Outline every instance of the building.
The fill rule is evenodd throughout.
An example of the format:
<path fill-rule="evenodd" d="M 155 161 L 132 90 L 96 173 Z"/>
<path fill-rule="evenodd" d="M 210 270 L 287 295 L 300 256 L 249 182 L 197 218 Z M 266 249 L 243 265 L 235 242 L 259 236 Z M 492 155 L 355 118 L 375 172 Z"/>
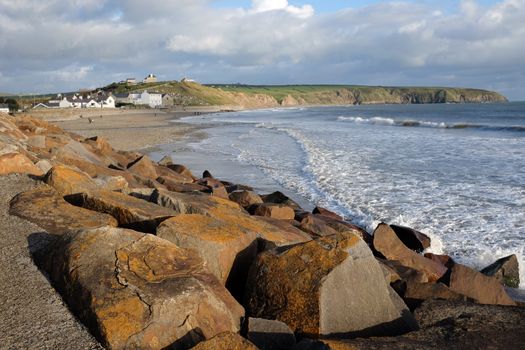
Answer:
<path fill-rule="evenodd" d="M 175 99 L 174 95 L 170 94 L 163 94 L 162 97 L 162 106 L 165 107 L 170 107 L 175 105 Z"/>
<path fill-rule="evenodd" d="M 157 82 L 157 78 L 154 74 L 150 74 L 145 78 L 143 79 L 143 83 L 155 83 Z"/>
<path fill-rule="evenodd" d="M 111 95 L 107 95 L 104 93 L 100 93 L 93 95 L 88 95 L 84 97 L 78 94 L 76 94 L 69 96 L 65 96 L 60 99 L 55 100 L 51 100 L 47 102 L 37 104 L 32 108 L 115 108 L 115 98 Z M 57 96 L 61 98 L 61 95 Z"/>
<path fill-rule="evenodd" d="M 125 82 L 126 84 L 131 85 L 136 85 L 137 83 L 136 79 L 134 78 L 127 78 Z"/>
<path fill-rule="evenodd" d="M 6 104 L 0 104 L 0 112 L 3 113 L 9 113 L 9 106 Z"/>
<path fill-rule="evenodd" d="M 181 82 L 186 83 L 195 83 L 196 81 L 196 80 L 189 78 L 186 77 L 182 78 Z"/>
<path fill-rule="evenodd" d="M 162 94 L 156 93 L 149 93 L 148 91 L 144 91 L 140 96 L 140 103 L 138 104 L 148 105 L 152 108 L 161 107 L 162 105 Z"/>

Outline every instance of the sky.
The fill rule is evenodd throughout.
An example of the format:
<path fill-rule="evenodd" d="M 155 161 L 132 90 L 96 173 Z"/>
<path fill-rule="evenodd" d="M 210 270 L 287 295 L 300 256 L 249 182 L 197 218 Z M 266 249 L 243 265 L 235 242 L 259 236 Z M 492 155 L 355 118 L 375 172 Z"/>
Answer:
<path fill-rule="evenodd" d="M 131 77 L 141 79 L 151 72 L 163 81 L 188 77 L 203 83 L 290 84 L 348 84 L 398 86 L 449 86 L 482 88 L 501 92 L 512 100 L 525 100 L 525 0 L 446 0 L 398 1 L 349 0 L 79 0 L 0 0 L 0 92 L 18 93 L 47 93 L 99 87 Z"/>

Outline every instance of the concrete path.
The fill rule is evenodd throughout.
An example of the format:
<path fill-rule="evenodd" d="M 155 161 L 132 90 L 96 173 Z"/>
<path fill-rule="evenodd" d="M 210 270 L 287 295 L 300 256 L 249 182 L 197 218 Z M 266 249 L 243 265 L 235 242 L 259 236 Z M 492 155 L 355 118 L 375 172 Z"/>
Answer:
<path fill-rule="evenodd" d="M 35 233 L 44 232 L 41 228 L 24 220 L 8 214 L 10 199 L 18 193 L 36 187 L 38 183 L 24 175 L 0 176 L 0 349 L 103 349 L 82 324 L 78 322 L 42 273 L 35 265 L 32 260 L 30 251 L 34 251 L 42 242 Z"/>

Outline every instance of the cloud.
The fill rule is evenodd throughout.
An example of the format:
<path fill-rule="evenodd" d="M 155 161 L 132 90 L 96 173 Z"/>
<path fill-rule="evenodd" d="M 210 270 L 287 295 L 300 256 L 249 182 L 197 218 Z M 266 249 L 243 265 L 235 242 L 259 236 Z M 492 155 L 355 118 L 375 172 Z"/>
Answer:
<path fill-rule="evenodd" d="M 289 83 L 343 83 L 401 85 L 440 85 L 471 86 L 499 90 L 516 98 L 525 97 L 525 60 L 525 0 L 502 0 L 488 7 L 474 0 L 460 1 L 457 11 L 450 11 L 437 1 L 409 1 L 383 2 L 364 7 L 349 8 L 332 12 L 316 13 L 308 2 L 293 6 L 286 0 L 253 0 L 248 8 L 217 8 L 212 0 L 143 1 L 139 0 L 16 0 L 0 0 L 0 72 L 3 76 L 1 91 L 64 90 L 107 83 L 125 78 L 129 75 L 138 77 L 154 71 L 162 80 L 190 76 L 204 82 Z M 127 75 L 119 78 L 117 72 Z"/>

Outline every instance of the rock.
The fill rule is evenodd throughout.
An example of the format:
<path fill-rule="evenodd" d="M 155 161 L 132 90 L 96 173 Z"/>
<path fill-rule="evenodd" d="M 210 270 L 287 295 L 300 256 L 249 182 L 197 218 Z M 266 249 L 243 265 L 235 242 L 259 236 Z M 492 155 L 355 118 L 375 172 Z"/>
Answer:
<path fill-rule="evenodd" d="M 414 329 L 416 325 L 406 307 L 399 298 L 394 299 L 385 280 L 380 267 L 367 245 L 357 235 L 337 235 L 285 248 L 280 248 L 265 252 L 259 255 L 250 269 L 245 302 L 249 316 L 268 319 L 277 319 L 287 324 L 295 332 L 303 336 L 324 337 L 373 336 L 391 334 L 400 334 Z"/>
<path fill-rule="evenodd" d="M 419 253 L 426 249 L 430 247 L 431 242 L 429 237 L 423 233 L 420 232 L 408 227 L 396 225 L 390 225 L 398 237 L 403 243 L 407 247 Z"/>
<path fill-rule="evenodd" d="M 103 175 L 97 177 L 93 179 L 97 186 L 106 190 L 113 191 L 119 190 L 120 191 L 127 189 L 129 185 L 128 181 L 122 176 L 107 176 Z"/>
<path fill-rule="evenodd" d="M 509 297 L 504 288 L 496 278 L 487 276 L 466 266 L 456 263 L 451 267 L 449 276 L 446 275 L 445 282 L 453 292 L 462 294 L 482 304 L 516 305 L 516 303 Z"/>
<path fill-rule="evenodd" d="M 170 164 L 166 165 L 168 168 L 185 177 L 190 179 L 194 179 L 195 178 L 191 172 L 186 166 L 178 164 Z"/>
<path fill-rule="evenodd" d="M 154 168 L 156 168 L 157 176 L 159 177 L 163 177 L 171 179 L 173 181 L 181 183 L 193 183 L 194 179 L 191 177 L 179 174 L 179 173 L 172 170 L 168 167 L 162 166 L 158 166 L 158 165 Z"/>
<path fill-rule="evenodd" d="M 420 306 L 423 301 L 430 299 L 452 300 L 467 301 L 470 299 L 464 295 L 454 292 L 444 284 L 439 282 L 433 283 L 422 283 L 408 282 L 405 291 L 403 295 L 403 299 L 410 308 L 410 309 L 414 309 Z"/>
<path fill-rule="evenodd" d="M 247 207 L 254 204 L 259 204 L 263 203 L 263 202 L 260 196 L 255 193 L 251 191 L 243 190 L 235 190 L 237 191 L 230 192 L 229 197 L 230 200 L 235 202 L 239 204 L 239 205 L 243 207 Z"/>
<path fill-rule="evenodd" d="M 154 233 L 159 223 L 177 214 L 171 210 L 131 196 L 122 193 L 103 190 L 97 191 L 93 191 L 74 194 L 65 197 L 66 201 L 74 205 L 95 211 L 112 215 L 116 219 L 121 227 L 131 228 L 143 232 Z"/>
<path fill-rule="evenodd" d="M 285 205 L 292 207 L 294 209 L 300 209 L 300 207 L 297 203 L 281 192 L 277 191 L 266 195 L 262 195 L 261 197 L 264 203 L 284 204 Z"/>
<path fill-rule="evenodd" d="M 165 186 L 169 191 L 182 192 L 205 191 L 209 189 L 205 186 L 194 183 L 180 182 L 179 180 L 172 177 L 165 176 L 161 176 L 157 178 L 157 182 L 158 182 Z"/>
<path fill-rule="evenodd" d="M 517 258 L 515 254 L 505 257 L 499 259 L 495 262 L 481 270 L 481 273 L 485 274 L 485 275 L 494 277 L 501 283 L 506 286 L 513 288 L 518 288 L 520 283 L 519 272 L 519 266 Z"/>
<path fill-rule="evenodd" d="M 238 204 L 231 201 L 220 198 L 199 193 L 179 193 L 160 190 L 154 190 L 150 199 L 152 202 L 171 209 L 176 213 L 187 214 L 200 214 L 208 216 L 224 221 L 233 223 L 241 228 L 256 233 L 262 244 L 263 249 L 270 249 L 274 247 L 295 244 L 312 240 L 306 233 L 295 230 L 284 230 L 257 217 L 250 216 L 244 213 Z"/>
<path fill-rule="evenodd" d="M 206 169 L 203 173 L 202 178 L 214 178 L 211 173 L 207 170 Z"/>
<path fill-rule="evenodd" d="M 229 198 L 228 193 L 223 185 L 219 187 L 211 187 L 210 192 L 212 195 L 220 198 L 227 199 Z"/>
<path fill-rule="evenodd" d="M 276 219 L 293 220 L 295 216 L 295 212 L 291 207 L 280 204 L 276 204 L 264 203 L 256 206 L 254 211 L 254 215 L 273 218 Z"/>
<path fill-rule="evenodd" d="M 46 159 L 43 159 L 36 162 L 35 165 L 36 166 L 41 170 L 43 174 L 47 173 L 52 167 L 53 166 L 50 161 Z"/>
<path fill-rule="evenodd" d="M 208 187 L 210 193 L 215 196 L 221 198 L 228 199 L 228 194 L 222 182 L 216 179 L 208 177 L 198 180 L 198 184 L 203 185 Z"/>
<path fill-rule="evenodd" d="M 14 197 L 10 203 L 10 214 L 18 216 L 36 224 L 52 234 L 63 234 L 81 228 L 96 228 L 104 226 L 117 226 L 117 220 L 109 215 L 96 212 L 74 206 L 68 203 L 52 188 L 48 186 L 44 186 L 33 190 L 21 193 Z"/>
<path fill-rule="evenodd" d="M 389 284 L 393 283 L 400 280 L 401 278 L 397 271 L 388 264 L 386 263 L 388 262 L 381 259 L 376 259 L 378 262 L 381 268 L 386 281 Z"/>
<path fill-rule="evenodd" d="M 166 166 L 174 164 L 173 163 L 173 161 L 171 157 L 172 156 L 166 155 L 162 157 L 163 158 L 156 163 L 161 166 Z"/>
<path fill-rule="evenodd" d="M 226 188 L 228 193 L 232 193 L 232 192 L 240 190 L 249 191 L 253 192 L 254 191 L 253 187 L 245 185 L 239 184 L 233 184 L 231 185 L 225 185 Z"/>
<path fill-rule="evenodd" d="M 201 342 L 191 349 L 194 350 L 257 350 L 259 349 L 247 340 L 238 334 L 231 332 L 224 332 L 208 340 Z"/>
<path fill-rule="evenodd" d="M 41 169 L 36 166 L 28 157 L 22 154 L 18 153 L 8 153 L 0 155 L 0 175 L 5 175 L 15 173 L 23 173 L 33 175 L 40 176 L 44 174 Z"/>
<path fill-rule="evenodd" d="M 43 135 L 36 135 L 28 137 L 27 142 L 28 145 L 37 148 L 46 148 L 46 137 Z"/>
<path fill-rule="evenodd" d="M 191 249 L 205 261 L 206 265 L 222 284 L 226 285 L 228 279 L 245 281 L 247 271 L 257 252 L 256 233 L 248 230 L 230 221 L 224 221 L 200 214 L 180 214 L 161 223 L 157 229 L 157 236 L 172 242 L 182 248 Z M 230 271 L 234 272 L 231 276 Z"/>
<path fill-rule="evenodd" d="M 70 307 L 108 349 L 143 349 L 188 348 L 202 340 L 211 338 L 225 331 L 238 332 L 243 309 L 204 267 L 201 259 L 167 241 L 154 236 L 125 229 L 104 227 L 99 229 L 77 231 L 63 236 L 58 241 L 44 263 L 50 277 Z"/>
<path fill-rule="evenodd" d="M 370 235 L 363 229 L 357 226 L 347 222 L 336 220 L 330 217 L 321 214 L 301 213 L 296 213 L 295 218 L 300 220 L 299 228 L 306 232 L 310 233 L 311 235 L 321 237 L 333 235 L 339 233 L 345 233 L 350 232 L 359 236 L 368 244 L 371 245 L 372 239 Z"/>
<path fill-rule="evenodd" d="M 271 320 L 249 317 L 246 323 L 247 333 L 246 335 L 248 339 L 260 349 L 269 350 L 280 350 L 291 349 L 295 346 L 296 342 L 295 336 L 292 330 L 283 322 L 276 320 Z"/>
<path fill-rule="evenodd" d="M 127 165 L 127 169 L 131 172 L 148 179 L 155 180 L 158 176 L 155 166 L 154 162 L 150 158 L 146 156 L 142 156 L 136 160 L 131 163 Z"/>
<path fill-rule="evenodd" d="M 312 213 L 315 214 L 319 214 L 336 220 L 343 221 L 344 219 L 343 217 L 327 209 L 317 206 L 313 209 Z"/>
<path fill-rule="evenodd" d="M 58 193 L 63 196 L 83 192 L 88 192 L 97 189 L 98 187 L 95 181 L 87 174 L 71 167 L 63 165 L 57 165 L 48 171 L 44 178 L 45 183 L 55 188 Z"/>
<path fill-rule="evenodd" d="M 373 235 L 373 245 L 375 249 L 389 260 L 397 260 L 403 265 L 419 271 L 425 274 L 430 282 L 436 281 L 446 273 L 447 268 L 441 264 L 432 260 L 426 258 L 407 248 L 401 241 L 390 227 L 389 225 L 383 223 L 378 225 Z"/>
<path fill-rule="evenodd" d="M 141 156 L 140 154 L 133 152 L 119 151 L 114 149 L 105 138 L 96 136 L 84 140 L 83 142 L 90 147 L 92 152 L 96 154 L 101 158 L 104 159 L 105 164 L 121 169 L 125 169 L 128 165 Z"/>
<path fill-rule="evenodd" d="M 454 260 L 451 257 L 447 255 L 442 255 L 430 253 L 425 253 L 424 256 L 425 257 L 432 260 L 437 262 L 449 268 L 454 264 Z"/>

